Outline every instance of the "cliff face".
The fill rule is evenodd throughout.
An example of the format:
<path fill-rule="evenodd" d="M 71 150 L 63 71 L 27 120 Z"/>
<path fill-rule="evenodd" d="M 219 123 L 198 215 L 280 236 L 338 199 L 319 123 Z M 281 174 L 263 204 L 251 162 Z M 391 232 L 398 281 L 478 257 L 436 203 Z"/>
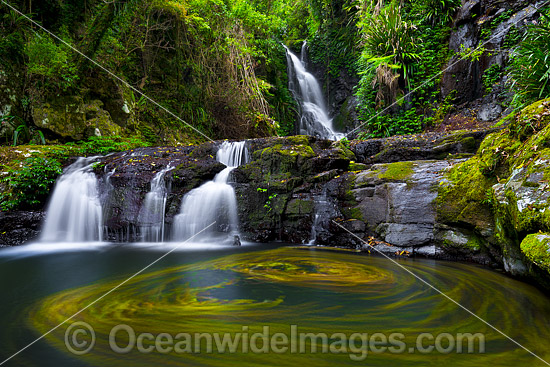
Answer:
<path fill-rule="evenodd" d="M 506 109 L 513 95 L 508 91 L 507 78 L 505 70 L 510 60 L 510 53 L 517 45 L 526 26 L 538 18 L 537 10 L 543 2 L 523 0 L 512 1 L 480 0 L 469 0 L 464 2 L 454 19 L 452 32 L 449 41 L 449 48 L 454 54 L 449 61 L 442 77 L 441 86 L 442 99 L 451 95 L 454 102 L 463 112 L 483 121 L 493 121 L 508 113 Z M 472 52 L 469 56 L 465 55 Z"/>

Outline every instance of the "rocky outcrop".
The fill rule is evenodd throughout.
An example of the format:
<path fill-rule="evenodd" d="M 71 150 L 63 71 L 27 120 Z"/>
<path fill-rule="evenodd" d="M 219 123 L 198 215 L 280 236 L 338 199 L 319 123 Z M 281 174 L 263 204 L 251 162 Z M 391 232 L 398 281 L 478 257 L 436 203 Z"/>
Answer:
<path fill-rule="evenodd" d="M 81 140 L 93 136 L 98 136 L 120 135 L 122 132 L 122 128 L 113 122 L 110 114 L 104 108 L 103 102 L 99 100 L 93 100 L 86 104 L 80 96 L 67 96 L 54 99 L 47 103 L 35 103 L 32 107 L 32 112 L 35 123 L 38 127 L 47 131 L 52 135 L 56 137 L 60 137 L 65 140 Z"/>
<path fill-rule="evenodd" d="M 439 188 L 437 204 L 438 220 L 444 224 L 471 230 L 482 239 L 487 250 L 509 273 L 519 276 L 532 276 L 549 286 L 548 272 L 533 260 L 531 255 L 521 243 L 533 234 L 550 230 L 550 209 L 547 202 L 550 197 L 550 187 L 547 175 L 550 153 L 547 142 L 550 137 L 550 100 L 543 100 L 528 107 L 512 121 L 508 129 L 487 136 L 475 157 L 458 165 L 449 171 Z"/>
<path fill-rule="evenodd" d="M 484 138 L 491 133 L 501 129 L 495 128 L 496 129 L 476 130 L 467 130 L 455 132 L 448 134 L 429 133 L 414 135 L 402 136 L 380 139 L 373 139 L 361 141 L 353 141 L 350 146 L 356 157 L 358 162 L 366 164 L 421 160 L 440 160 L 455 155 L 460 154 L 465 156 L 475 154 Z"/>
<path fill-rule="evenodd" d="M 139 220 L 138 216 L 146 194 L 150 191 L 152 178 L 159 172 L 167 168 L 171 168 L 164 177 L 165 184 L 169 189 L 169 194 L 167 198 L 166 222 L 169 227 L 174 217 L 179 213 L 182 197 L 189 191 L 214 178 L 225 166 L 215 160 L 216 148 L 211 142 L 200 146 L 142 148 L 109 156 L 99 161 L 95 167 L 96 174 L 100 180 L 105 221 L 108 232 L 107 238 L 112 241 L 122 242 L 139 240 Z"/>
<path fill-rule="evenodd" d="M 0 247 L 13 246 L 17 246 L 36 239 L 39 237 L 41 225 L 44 218 L 44 213 L 41 211 L 17 211 L 15 212 L 0 212 Z"/>

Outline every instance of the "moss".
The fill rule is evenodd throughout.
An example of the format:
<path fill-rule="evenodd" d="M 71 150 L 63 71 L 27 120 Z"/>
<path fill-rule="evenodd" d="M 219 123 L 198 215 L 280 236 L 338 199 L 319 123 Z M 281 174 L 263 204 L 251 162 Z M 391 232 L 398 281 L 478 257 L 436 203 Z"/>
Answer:
<path fill-rule="evenodd" d="M 378 175 L 380 179 L 400 181 L 405 181 L 411 177 L 414 173 L 414 169 L 415 163 L 413 162 L 397 162 L 395 163 L 391 163 L 386 165 L 386 170 Z"/>
<path fill-rule="evenodd" d="M 291 145 L 309 145 L 309 141 L 310 137 L 308 136 L 302 135 L 298 135 L 296 136 L 291 136 L 286 138 L 287 141 L 291 143 Z"/>
<path fill-rule="evenodd" d="M 550 234 L 539 233 L 537 234 L 531 234 L 525 237 L 520 246 L 522 253 L 532 262 L 545 270 L 550 272 Z"/>
<path fill-rule="evenodd" d="M 467 248 L 475 251 L 479 251 L 482 247 L 483 245 L 479 238 L 475 237 L 470 237 L 468 240 L 468 241 L 465 246 Z"/>
<path fill-rule="evenodd" d="M 349 165 L 349 171 L 360 171 L 368 169 L 369 166 L 364 164 L 358 163 L 353 162 L 355 161 L 351 161 Z"/>
<path fill-rule="evenodd" d="M 310 200 L 308 200 L 294 199 L 289 202 L 286 208 L 285 213 L 285 214 L 290 215 L 296 215 L 309 214 L 313 212 L 314 210 L 314 202 Z"/>
<path fill-rule="evenodd" d="M 344 141 L 340 140 L 332 145 L 338 150 L 338 154 L 340 158 L 345 159 L 350 159 L 348 160 L 353 161 L 356 159 L 355 155 L 349 148 Z"/>
<path fill-rule="evenodd" d="M 436 206 L 438 219 L 444 223 L 455 223 L 464 222 L 485 229 L 493 220 L 490 206 L 486 204 L 487 193 L 493 185 L 497 183 L 495 178 L 489 178 L 481 173 L 481 163 L 479 155 L 467 161 L 457 164 L 445 174 L 445 179 L 440 185 L 438 189 L 438 197 L 436 201 Z"/>
<path fill-rule="evenodd" d="M 532 232 L 541 229 L 546 230 L 550 230 L 550 209 L 546 201 L 542 202 L 535 199 L 533 203 L 526 205 L 521 211 L 518 207 L 518 198 L 516 194 L 512 189 L 508 189 L 505 194 L 508 202 L 507 210 L 505 214 L 508 215 L 511 222 L 516 232 Z"/>
<path fill-rule="evenodd" d="M 473 137 L 469 136 L 470 137 L 466 137 L 460 140 L 460 142 L 463 148 L 464 149 L 469 152 L 475 152 L 477 146 L 477 142 L 476 141 Z"/>
<path fill-rule="evenodd" d="M 284 146 L 281 144 L 277 144 L 271 147 L 268 147 L 262 150 L 261 155 L 262 158 L 267 158 L 266 156 L 277 154 L 285 156 L 297 157 L 298 156 L 303 156 L 307 158 L 315 157 L 315 153 L 311 147 L 307 145 L 300 145 Z"/>
<path fill-rule="evenodd" d="M 501 132 L 488 135 L 481 145 L 478 154 L 481 173 L 489 177 L 499 176 L 500 177 L 505 177 L 509 175 L 511 163 L 510 158 L 514 156 L 521 144 L 518 140 L 511 138 L 505 130 Z"/>
<path fill-rule="evenodd" d="M 514 121 L 509 125 L 510 135 L 523 141 L 544 128 L 550 124 L 550 98 L 544 100 L 538 101 L 523 109 Z"/>
<path fill-rule="evenodd" d="M 342 208 L 341 211 L 345 218 L 349 220 L 350 219 L 354 219 L 358 220 L 363 221 L 363 216 L 361 211 L 360 208 L 354 207 L 348 207 L 346 208 Z"/>
<path fill-rule="evenodd" d="M 364 221 L 363 216 L 360 208 L 357 207 L 358 203 L 356 200 L 356 197 L 353 191 L 356 187 L 356 183 L 357 175 L 352 173 L 348 173 L 341 177 L 337 178 L 340 189 L 339 199 L 340 203 L 339 207 L 343 215 L 346 220 L 353 219 Z"/>

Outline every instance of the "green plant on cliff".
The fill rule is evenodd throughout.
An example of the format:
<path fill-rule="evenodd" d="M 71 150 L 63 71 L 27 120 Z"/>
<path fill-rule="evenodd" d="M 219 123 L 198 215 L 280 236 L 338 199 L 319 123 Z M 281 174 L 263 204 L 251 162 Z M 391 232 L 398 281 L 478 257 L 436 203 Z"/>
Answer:
<path fill-rule="evenodd" d="M 550 15 L 550 10 L 547 8 L 546 12 L 542 12 L 541 17 L 537 23 L 528 26 L 525 34 L 517 49 L 512 56 L 511 73 L 513 81 L 511 86 L 513 91 L 517 93 L 516 101 L 522 106 L 550 96 Z"/>
<path fill-rule="evenodd" d="M 447 23 L 452 21 L 453 16 L 461 4 L 461 0 L 423 0 L 412 2 L 412 7 L 413 11 L 423 14 L 426 19 L 433 24 L 440 23 Z"/>
<path fill-rule="evenodd" d="M 58 93 L 67 91 L 74 86 L 78 78 L 76 66 L 71 60 L 69 56 L 69 51 L 65 45 L 58 45 L 51 39 L 49 35 L 35 33 L 30 39 L 25 46 L 25 53 L 28 59 L 27 66 L 27 73 L 34 82 L 34 88 L 46 88 Z"/>
<path fill-rule="evenodd" d="M 0 194 L 0 208 L 5 211 L 20 208 L 35 208 L 44 202 L 57 178 L 62 172 L 62 167 L 60 163 L 54 159 L 30 157 L 20 162 L 20 167 L 8 169 L 8 175 L 1 179 L 2 183 L 7 187 L 6 191 Z"/>
<path fill-rule="evenodd" d="M 11 126 L 14 130 L 13 131 L 13 145 L 15 146 L 21 143 L 28 143 L 33 144 L 37 143 L 46 144 L 44 134 L 40 130 L 33 126 L 29 126 L 27 122 L 19 116 L 10 115 L 0 116 L 0 124 L 2 125 L 6 124 Z"/>
<path fill-rule="evenodd" d="M 485 93 L 490 94 L 493 90 L 493 88 L 498 81 L 502 78 L 502 67 L 498 64 L 493 64 L 485 71 L 482 77 L 483 84 L 485 88 Z"/>
<path fill-rule="evenodd" d="M 308 5 L 309 13 L 306 22 L 309 29 L 308 41 L 310 45 L 310 57 L 313 62 L 325 66 L 330 77 L 338 78 L 343 71 L 355 76 L 356 70 L 356 62 L 359 55 L 359 49 L 357 46 L 357 39 L 359 30 L 356 26 L 358 19 L 360 5 L 358 1 L 350 0 L 316 0 L 312 1 L 302 1 Z"/>
<path fill-rule="evenodd" d="M 364 138 L 401 134 L 416 133 L 429 124 L 434 112 L 433 106 L 438 103 L 439 94 L 440 69 L 449 57 L 449 49 L 445 46 L 450 30 L 445 20 L 447 16 L 432 18 L 428 13 L 429 1 L 415 2 L 391 2 L 377 1 L 366 12 L 362 12 L 359 23 L 361 27 L 361 42 L 362 52 L 358 67 L 360 79 L 355 91 L 358 102 L 359 119 L 362 123 L 363 130 L 359 137 Z M 456 4 L 450 1 L 442 5 L 452 14 L 456 8 Z"/>

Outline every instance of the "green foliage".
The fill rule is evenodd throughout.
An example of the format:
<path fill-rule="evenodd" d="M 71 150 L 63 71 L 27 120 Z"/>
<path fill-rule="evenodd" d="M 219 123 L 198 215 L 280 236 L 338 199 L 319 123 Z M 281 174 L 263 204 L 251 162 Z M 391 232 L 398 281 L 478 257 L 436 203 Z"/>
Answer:
<path fill-rule="evenodd" d="M 514 14 L 514 10 L 510 9 L 506 11 L 505 11 L 496 17 L 491 20 L 488 25 L 485 25 L 482 30 L 480 36 L 481 40 L 488 40 L 490 37 L 492 33 L 497 27 L 498 25 L 507 20 Z"/>
<path fill-rule="evenodd" d="M 279 195 L 276 194 L 271 194 L 268 198 L 268 199 L 264 205 L 264 208 L 266 208 L 268 213 L 272 211 L 273 210 L 272 205 L 273 200 Z"/>
<path fill-rule="evenodd" d="M 471 62 L 475 62 L 479 61 L 481 57 L 485 54 L 486 54 L 486 49 L 481 44 L 479 47 L 473 48 L 468 47 L 464 47 L 464 45 L 460 45 L 460 50 L 457 55 L 458 55 L 460 59 L 462 59 L 467 60 Z"/>
<path fill-rule="evenodd" d="M 413 72 L 410 64 L 419 59 L 417 40 L 415 35 L 417 27 L 404 19 L 401 14 L 401 8 L 395 0 L 392 3 L 382 9 L 378 15 L 366 18 L 361 24 L 363 31 L 363 53 L 360 58 L 368 64 L 380 65 L 380 59 L 384 59 L 383 63 L 390 63 L 402 69 L 402 76 L 406 81 L 412 76 Z"/>
<path fill-rule="evenodd" d="M 13 145 L 15 146 L 21 143 L 26 143 L 35 144 L 37 143 L 46 144 L 45 139 L 43 134 L 40 130 L 33 126 L 29 126 L 26 121 L 18 116 L 9 115 L 0 116 L 0 124 L 9 124 L 14 129 L 13 136 Z"/>
<path fill-rule="evenodd" d="M 440 78 L 439 73 L 450 56 L 450 52 L 446 44 L 450 30 L 441 17 L 428 16 L 429 1 L 406 3 L 392 2 L 381 9 L 377 9 L 378 3 L 374 2 L 361 13 L 361 22 L 364 49 L 358 67 L 361 77 L 355 92 L 359 105 L 359 119 L 365 129 L 358 136 L 364 138 L 416 133 L 426 126 L 434 123 L 433 114 L 441 109 L 433 106 L 438 104 Z M 448 1 L 443 4 L 450 14 L 456 10 L 456 2 Z"/>
<path fill-rule="evenodd" d="M 8 189 L 0 195 L 0 208 L 5 211 L 17 208 L 34 208 L 41 204 L 47 197 L 56 179 L 62 172 L 62 167 L 60 163 L 53 159 L 30 157 L 21 162 L 18 168 L 9 170 L 8 175 L 1 179 L 2 182 Z"/>
<path fill-rule="evenodd" d="M 495 85 L 502 77 L 503 73 L 502 67 L 498 64 L 493 64 L 485 71 L 482 77 L 483 84 L 485 88 L 485 92 L 488 94 L 492 92 Z"/>
<path fill-rule="evenodd" d="M 36 33 L 25 46 L 25 53 L 28 59 L 27 66 L 27 71 L 37 82 L 37 88 L 41 87 L 50 88 L 60 92 L 65 92 L 74 86 L 78 78 L 76 66 L 69 57 L 68 53 L 69 51 L 65 45 L 58 45 L 47 35 Z"/>
<path fill-rule="evenodd" d="M 24 34 L 20 29 L 26 21 L 23 17 L 10 9 L 8 10 L 3 7 L 0 10 L 0 34 L 3 34 L 0 38 L 0 63 L 3 67 L 10 68 L 14 67 L 14 63 L 24 63 L 24 46 L 25 42 L 24 38 Z"/>
<path fill-rule="evenodd" d="M 358 14 L 356 1 L 350 0 L 315 0 L 317 1 L 305 2 L 309 4 L 310 15 L 307 20 L 308 28 L 309 57 L 314 63 L 325 66 L 330 77 L 339 77 L 341 72 L 345 71 L 351 75 L 356 75 L 356 62 L 360 54 L 357 44 L 359 29 L 356 25 L 358 18 Z"/>
<path fill-rule="evenodd" d="M 90 137 L 87 141 L 83 141 L 76 143 L 68 143 L 67 145 L 75 148 L 76 155 L 94 155 L 98 154 L 101 155 L 114 152 L 130 150 L 140 147 L 152 146 L 151 142 L 145 141 L 138 137 L 124 138 L 117 136 L 110 136 L 108 137 Z"/>
<path fill-rule="evenodd" d="M 423 0 L 419 1 L 414 1 L 412 5 L 412 12 L 415 13 L 422 14 L 425 18 L 425 19 L 433 24 L 440 23 L 447 23 L 451 21 L 454 14 L 460 6 L 462 2 L 459 0 Z"/>
<path fill-rule="evenodd" d="M 522 106 L 550 96 L 550 15 L 550 11 L 546 10 L 538 23 L 527 27 L 527 31 L 522 40 L 519 46 L 513 55 L 510 70 L 513 81 L 512 84 L 512 90 L 517 91 L 516 101 Z"/>

